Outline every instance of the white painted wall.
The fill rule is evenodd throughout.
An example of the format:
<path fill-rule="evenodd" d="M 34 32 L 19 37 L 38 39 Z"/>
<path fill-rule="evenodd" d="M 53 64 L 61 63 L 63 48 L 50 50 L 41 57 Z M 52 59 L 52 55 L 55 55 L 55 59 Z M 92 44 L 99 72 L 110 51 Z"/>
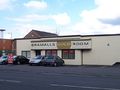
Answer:
<path fill-rule="evenodd" d="M 57 50 L 57 55 L 62 58 L 62 54 L 61 50 Z"/>
<path fill-rule="evenodd" d="M 64 60 L 66 65 L 81 65 L 81 51 L 79 50 L 75 50 L 75 59 L 62 59 Z"/>
<path fill-rule="evenodd" d="M 41 50 L 41 55 L 45 55 L 45 50 Z"/>
<path fill-rule="evenodd" d="M 92 49 L 88 51 L 83 51 L 83 64 L 86 65 L 111 65 L 115 63 L 116 62 L 120 62 L 120 36 L 100 36 L 94 37 L 96 36 L 92 37 L 91 36 L 92 42 Z"/>
<path fill-rule="evenodd" d="M 35 51 L 33 50 L 31 50 L 31 58 L 35 57 Z"/>
<path fill-rule="evenodd" d="M 31 41 L 30 43 L 31 40 L 27 39 L 23 40 L 17 40 L 17 45 L 16 52 L 17 50 L 17 55 L 21 55 L 21 51 L 30 51 L 31 49 L 31 43 L 30 45 Z"/>
<path fill-rule="evenodd" d="M 91 39 L 92 41 L 92 49 L 88 50 L 83 50 L 83 64 L 86 65 L 111 65 L 115 63 L 116 62 L 120 62 L 120 36 L 118 35 L 114 36 L 97 36 L 81 37 L 81 39 Z M 33 39 L 27 39 L 23 40 L 17 40 L 17 55 L 21 55 L 21 51 L 25 50 L 27 51 L 31 50 L 31 40 Z M 67 60 L 65 58 L 65 64 L 72 65 L 81 65 L 81 50 L 75 50 L 75 60 L 69 60 L 71 59 Z M 62 57 L 61 53 L 61 50 L 58 50 L 58 56 Z M 45 50 L 42 50 L 41 54 L 44 55 L 45 55 Z M 31 55 L 33 55 L 34 57 L 35 52 L 33 51 L 31 51 Z M 56 38 L 52 38 L 49 40 L 51 40 Z M 37 40 L 41 40 L 39 39 L 34 39 Z M 48 39 L 47 37 L 46 41 Z M 66 38 L 65 36 L 64 38 Z"/>

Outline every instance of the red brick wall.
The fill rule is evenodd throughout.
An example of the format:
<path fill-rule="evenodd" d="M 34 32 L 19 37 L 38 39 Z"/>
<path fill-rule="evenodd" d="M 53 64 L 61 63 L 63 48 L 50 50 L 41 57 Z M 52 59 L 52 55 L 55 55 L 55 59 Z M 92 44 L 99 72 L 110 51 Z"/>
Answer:
<path fill-rule="evenodd" d="M 12 50 L 13 49 L 12 47 L 13 45 L 12 46 L 13 40 L 9 39 L 2 39 L 4 40 L 0 39 L 0 50 Z"/>

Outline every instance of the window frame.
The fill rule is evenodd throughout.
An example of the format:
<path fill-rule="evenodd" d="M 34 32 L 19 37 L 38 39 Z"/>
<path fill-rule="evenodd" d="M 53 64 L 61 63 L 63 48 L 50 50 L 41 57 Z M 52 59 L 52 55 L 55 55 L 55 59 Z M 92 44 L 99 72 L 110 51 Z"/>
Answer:
<path fill-rule="evenodd" d="M 75 50 L 71 49 L 66 49 L 62 50 L 62 59 L 75 59 Z M 72 50 L 73 54 L 71 52 Z M 66 51 L 67 54 L 65 54 Z"/>
<path fill-rule="evenodd" d="M 21 55 L 25 56 L 27 58 L 31 58 L 31 52 L 29 51 L 21 51 Z"/>
<path fill-rule="evenodd" d="M 51 53 L 48 55 L 56 56 L 57 56 L 57 50 L 45 50 L 45 54 L 47 57 L 48 53 L 47 55 L 47 52 Z M 55 55 L 54 53 L 55 51 Z"/>

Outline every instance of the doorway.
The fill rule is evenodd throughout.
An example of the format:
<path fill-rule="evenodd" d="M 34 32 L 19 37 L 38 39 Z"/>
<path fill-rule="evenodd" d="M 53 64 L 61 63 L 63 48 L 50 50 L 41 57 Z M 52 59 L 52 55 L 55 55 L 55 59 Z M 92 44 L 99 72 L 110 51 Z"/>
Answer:
<path fill-rule="evenodd" d="M 38 56 L 36 55 L 41 55 L 41 50 L 35 50 L 35 55 Z"/>

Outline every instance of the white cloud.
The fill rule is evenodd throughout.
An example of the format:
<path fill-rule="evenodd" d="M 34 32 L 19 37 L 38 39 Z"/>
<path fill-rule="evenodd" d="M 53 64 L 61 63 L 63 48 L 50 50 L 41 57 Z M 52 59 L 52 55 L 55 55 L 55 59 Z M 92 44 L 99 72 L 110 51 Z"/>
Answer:
<path fill-rule="evenodd" d="M 0 0 L 0 10 L 2 10 L 10 8 L 11 4 L 11 0 Z"/>
<path fill-rule="evenodd" d="M 71 21 L 71 19 L 67 12 L 55 14 L 49 15 L 42 15 L 36 14 L 26 15 L 19 18 L 12 18 L 13 20 L 18 21 L 17 23 L 21 22 L 22 23 L 26 22 L 28 23 L 33 22 L 39 20 L 51 20 L 55 21 L 56 25 L 53 29 L 53 26 L 49 27 L 51 26 L 42 25 L 44 26 L 38 25 L 25 24 L 17 25 L 17 27 L 21 27 L 21 31 L 22 30 L 24 31 L 21 33 L 26 33 L 24 34 L 20 34 L 23 35 L 27 34 L 31 29 L 35 29 L 49 31 L 56 31 L 56 29 L 55 29 L 58 24 L 59 28 L 57 28 L 61 36 L 62 35 L 67 35 L 72 34 L 70 35 L 77 34 L 96 34 L 111 33 L 109 34 L 116 33 L 120 33 L 120 25 L 114 25 L 100 21 L 101 18 L 101 20 L 112 19 L 116 19 L 120 17 L 120 9 L 119 11 L 120 5 L 120 0 L 95 0 L 96 8 L 89 10 L 85 10 L 81 13 L 80 14 L 80 18 L 81 16 L 82 20 L 73 24 L 74 25 L 69 25 Z M 23 32 L 25 31 L 26 29 L 26 32 Z"/>
<path fill-rule="evenodd" d="M 118 17 L 120 17 L 120 9 L 119 11 L 120 5 L 120 0 L 95 0 L 95 2 L 98 7 L 93 11 L 93 16 L 95 11 L 95 13 L 96 17 L 102 19 L 114 19 Z"/>
<path fill-rule="evenodd" d="M 120 17 L 120 9 L 119 11 L 120 6 L 119 3 L 120 5 L 120 0 L 95 0 L 96 8 L 91 10 L 84 10 L 81 14 L 80 16 L 85 17 L 89 17 L 87 18 L 92 17 L 93 17 L 97 19 L 114 19 L 118 17 Z"/>
<path fill-rule="evenodd" d="M 73 25 L 72 28 L 73 31 L 79 32 L 79 34 L 94 34 L 111 33 L 109 34 L 116 33 L 120 33 L 120 24 L 118 25 L 112 25 L 112 22 L 111 24 L 109 23 L 105 23 L 100 20 L 113 20 L 119 18 L 120 18 L 120 9 L 119 11 L 120 6 L 119 3 L 120 5 L 120 0 L 95 0 L 96 8 L 95 8 L 91 10 L 85 10 L 81 13 L 80 14 L 80 18 L 81 16 L 82 20 Z"/>
<path fill-rule="evenodd" d="M 41 15 L 39 14 L 30 14 L 19 17 L 11 18 L 7 18 L 8 20 L 12 20 L 17 22 L 15 23 L 21 23 L 23 24 L 18 24 L 13 28 L 9 28 L 13 33 L 13 37 L 18 37 L 16 38 L 23 37 L 27 34 L 27 33 L 33 29 L 41 30 L 49 32 L 53 32 L 53 33 L 57 31 L 61 35 L 65 35 L 82 34 L 96 34 L 111 33 L 109 34 L 116 33 L 120 33 L 120 24 L 114 25 L 109 23 L 105 23 L 99 20 L 113 20 L 119 18 L 120 18 L 120 9 L 119 11 L 120 5 L 120 0 L 95 0 L 95 5 L 97 6 L 93 9 L 89 10 L 85 10 L 80 13 L 80 18 L 82 18 L 81 21 L 77 22 L 73 24 L 71 21 L 71 19 L 68 13 L 66 12 L 54 14 Z M 24 4 L 26 7 L 36 9 L 44 9 L 48 7 L 47 3 L 42 0 L 32 0 L 27 3 Z M 10 2 L 15 0 L 0 0 L 0 10 L 6 9 L 10 7 L 13 4 Z M 37 22 L 37 25 L 31 24 L 29 23 L 33 23 L 37 21 L 45 21 L 50 20 L 51 20 L 55 22 L 57 24 L 54 26 L 42 25 L 40 24 L 38 25 L 39 22 Z M 16 34 L 16 36 L 14 36 L 14 31 Z M 10 36 L 8 33 L 7 36 L 8 34 L 10 38 Z"/>
<path fill-rule="evenodd" d="M 53 15 L 52 17 L 55 21 L 57 25 L 65 25 L 69 24 L 71 20 L 70 19 L 69 15 L 66 13 L 61 13 L 59 14 Z"/>
<path fill-rule="evenodd" d="M 59 25 L 63 26 L 69 24 L 71 20 L 70 19 L 69 15 L 66 13 L 58 13 L 60 14 L 46 15 L 32 14 L 30 14 L 23 16 L 15 18 L 13 18 L 7 17 L 6 19 L 15 21 L 20 22 L 28 22 L 39 21 L 43 20 L 41 21 L 50 20 L 56 21 L 54 22 L 58 25 Z"/>
<path fill-rule="evenodd" d="M 47 20 L 51 17 L 48 15 L 42 15 L 34 14 L 30 14 L 32 15 L 27 15 L 24 17 L 32 20 Z"/>
<path fill-rule="evenodd" d="M 24 16 L 14 18 L 8 17 L 5 19 L 12 20 L 18 22 L 30 22 L 37 21 L 46 20 L 50 19 L 50 16 L 48 15 L 43 15 L 33 14 L 29 14 Z"/>
<path fill-rule="evenodd" d="M 13 37 L 16 38 L 22 38 L 33 29 L 44 31 L 49 32 L 60 34 L 62 35 L 66 33 L 65 32 L 61 33 L 61 30 L 64 28 L 58 28 L 57 25 L 61 27 L 65 27 L 66 25 L 70 23 L 70 18 L 67 13 L 58 13 L 60 14 L 47 15 L 31 14 L 30 14 L 16 18 L 11 18 L 9 17 L 5 19 L 9 20 L 16 21 L 16 25 L 14 26 L 15 27 L 10 29 L 9 27 L 9 30 L 12 30 L 13 34 Z M 36 21 L 39 20 L 39 21 L 44 20 L 42 21 L 46 20 L 50 20 L 49 19 L 54 21 L 55 23 L 56 21 L 56 25 L 54 26 L 46 25 L 38 24 L 40 25 L 36 24 L 32 24 Z M 14 32 L 16 33 L 14 36 Z M 6 36 L 8 36 L 7 34 Z"/>
<path fill-rule="evenodd" d="M 30 2 L 24 4 L 26 7 L 31 8 L 39 9 L 43 9 L 47 8 L 47 3 L 43 1 L 39 1 L 35 0 L 37 1 L 33 0 L 32 1 L 28 1 Z"/>
<path fill-rule="evenodd" d="M 16 38 L 22 38 L 26 35 L 33 29 L 43 31 L 54 33 L 56 32 L 56 28 L 52 26 L 46 25 L 41 25 L 26 23 L 28 24 L 24 23 L 18 23 L 20 24 L 16 24 L 14 28 L 11 28 L 13 37 Z M 14 34 L 14 32 L 15 32 L 15 33 Z"/>
<path fill-rule="evenodd" d="M 81 15 L 82 16 L 89 17 L 93 17 L 97 19 L 114 19 L 118 17 L 120 17 L 120 9 L 119 11 L 120 6 L 119 3 L 120 5 L 120 0 L 95 0 L 95 3 L 97 7 L 95 9 L 91 10 L 84 10 Z"/>

